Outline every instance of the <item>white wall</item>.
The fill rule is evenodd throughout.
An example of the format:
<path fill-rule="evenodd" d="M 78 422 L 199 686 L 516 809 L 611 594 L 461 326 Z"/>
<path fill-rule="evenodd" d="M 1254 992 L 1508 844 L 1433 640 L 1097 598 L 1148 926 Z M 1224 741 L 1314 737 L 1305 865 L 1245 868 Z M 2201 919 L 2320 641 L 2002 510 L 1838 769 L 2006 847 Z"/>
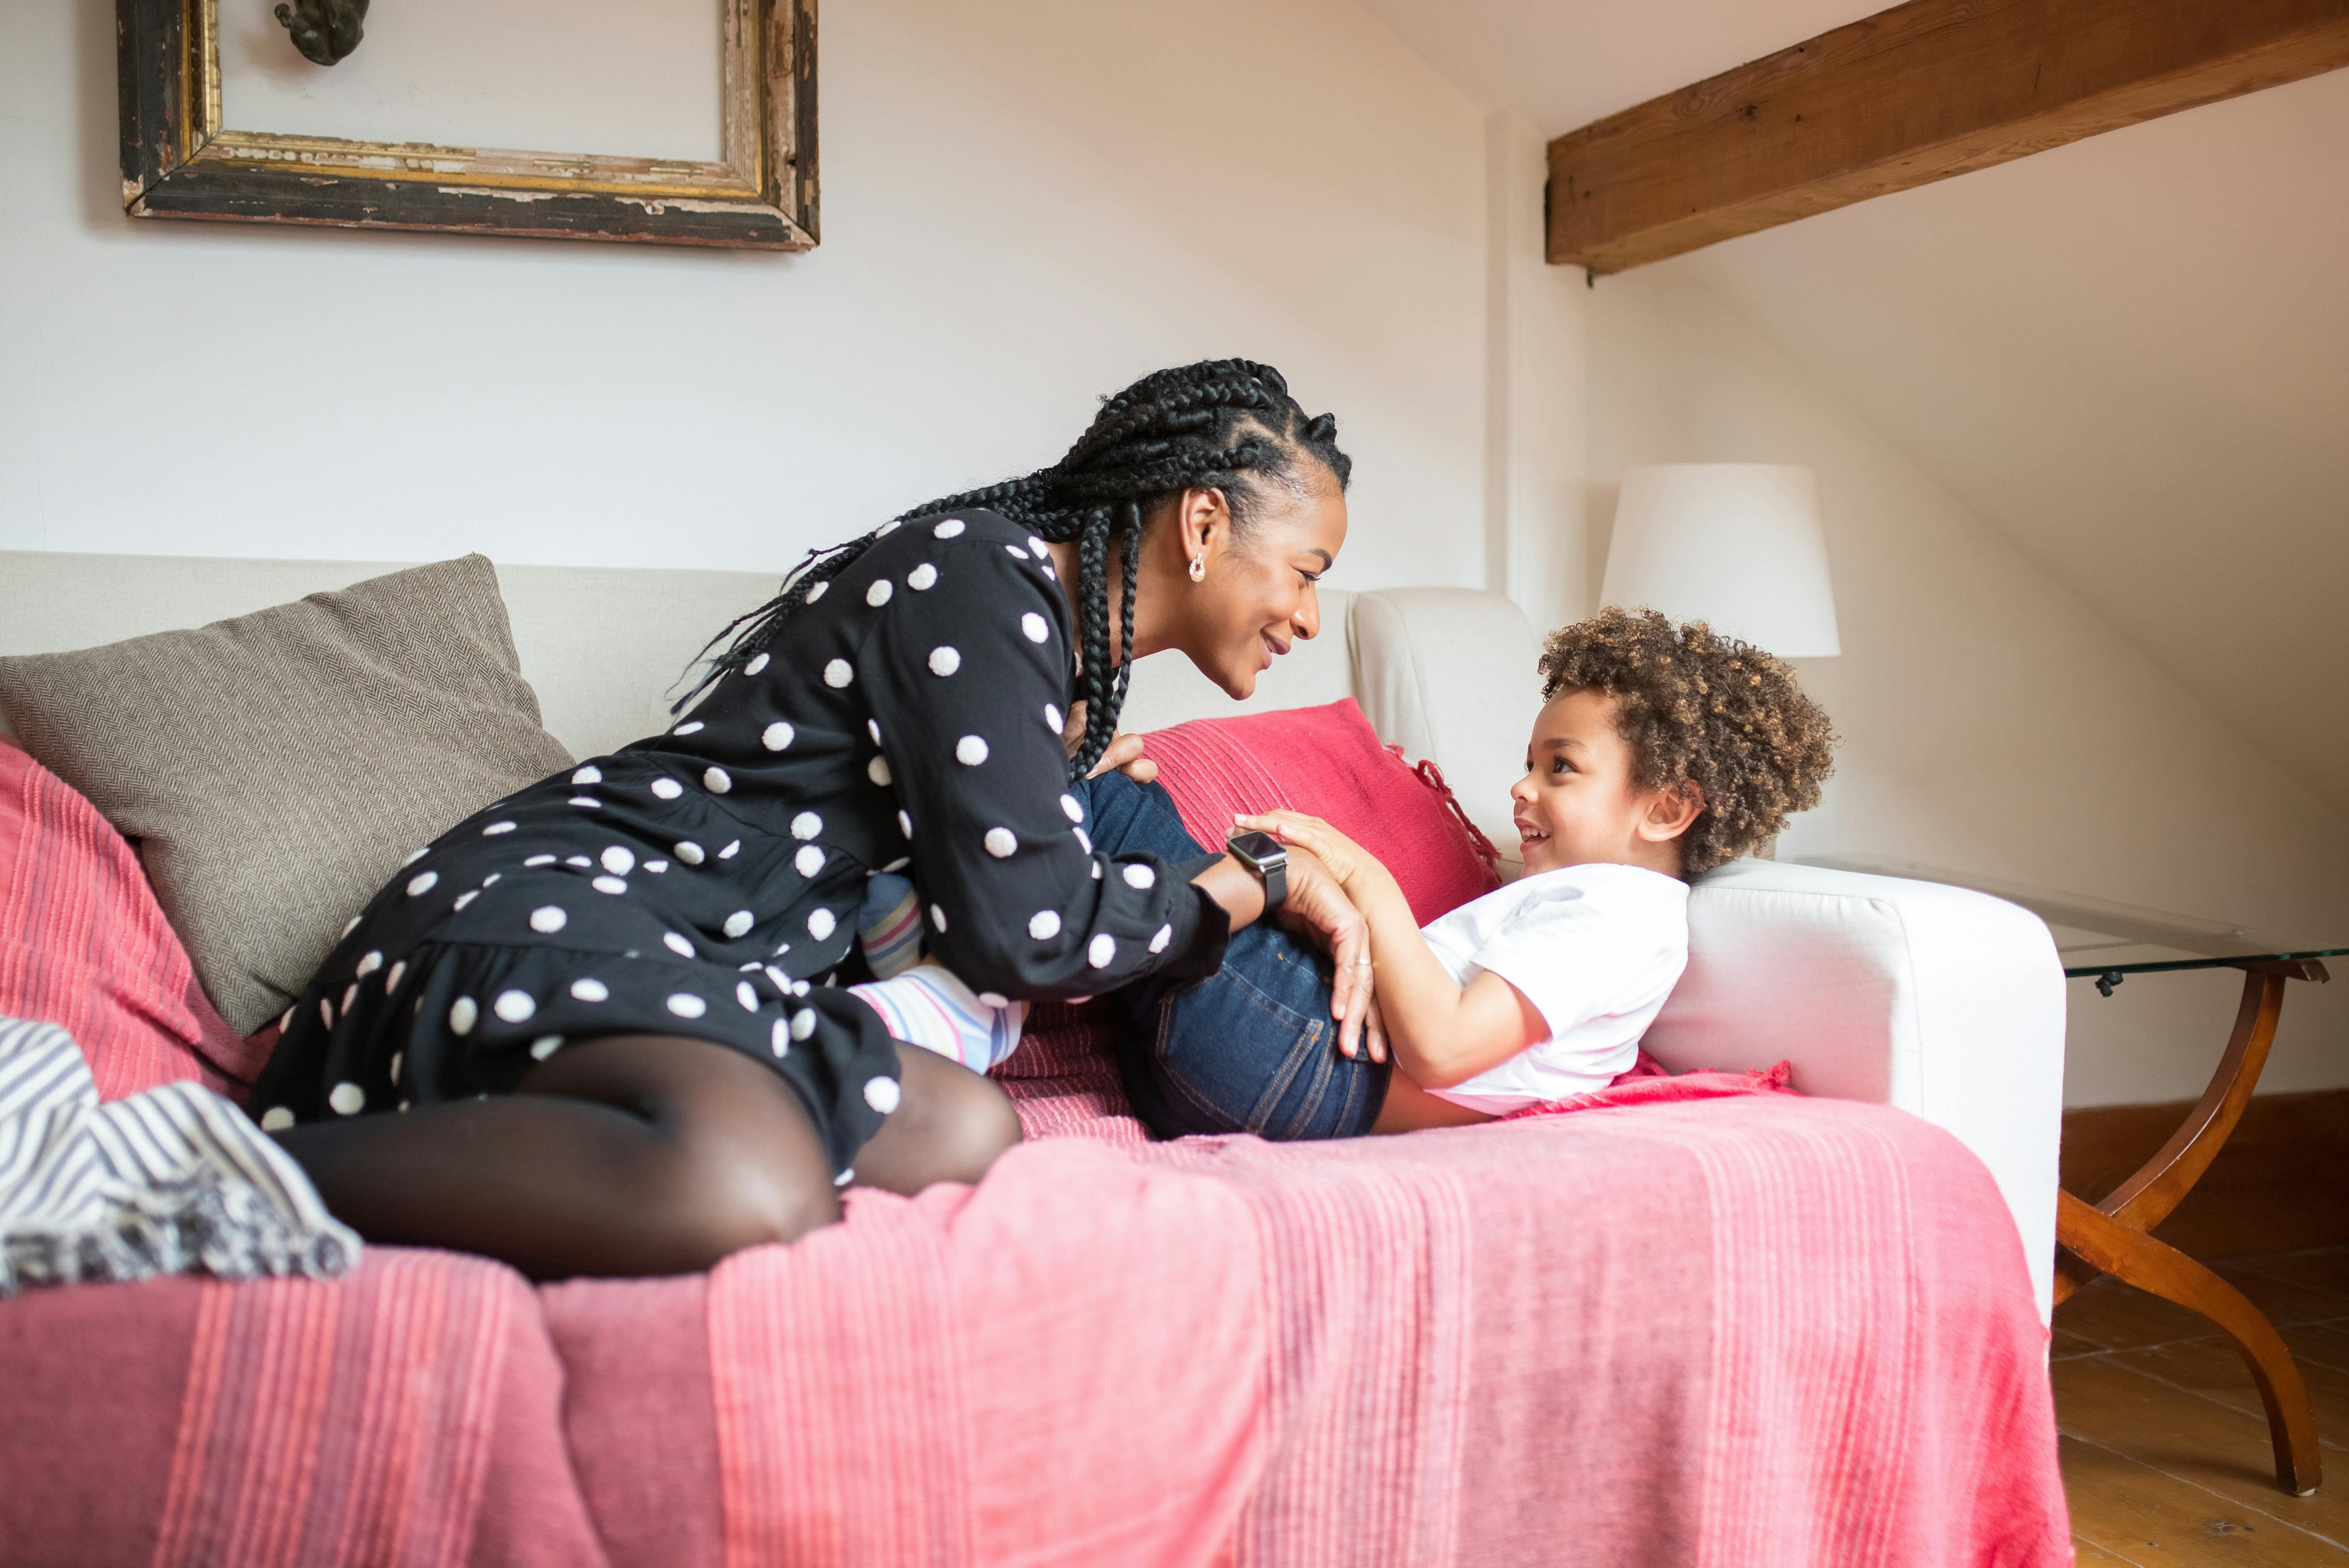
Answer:
<path fill-rule="evenodd" d="M 1805 685 L 1829 708 L 1845 740 L 1826 802 L 1780 839 L 1779 855 L 1840 854 L 1903 860 L 2165 910 L 2287 930 L 2349 934 L 2349 827 L 2065 591 L 1672 262 L 1599 280 L 1590 297 L 1591 577 L 1596 583 L 1622 469 L 1640 462 L 1737 460 L 1810 463 L 1819 473 L 1844 655 L 1801 663 Z M 2130 978 L 2109 1001 L 2073 983 L 2066 1101 L 2091 1104 L 2186 1099 L 2200 1091 L 2232 1019 L 2240 975 L 2226 973 Z M 2292 987 L 2264 1090 L 2349 1085 L 2349 985 Z"/>
<path fill-rule="evenodd" d="M 909 503 L 1052 460 L 1090 418 L 1097 397 L 1162 364 L 1237 354 L 1280 365 L 1309 408 L 1333 408 L 1358 465 L 1353 532 L 1335 585 L 1484 582 L 1485 189 L 1483 114 L 1350 0 L 856 0 L 823 12 L 823 244 L 804 256 L 128 221 L 118 211 L 112 8 L 94 0 L 0 0 L 0 548 L 386 559 L 484 551 L 502 561 L 777 569 Z"/>

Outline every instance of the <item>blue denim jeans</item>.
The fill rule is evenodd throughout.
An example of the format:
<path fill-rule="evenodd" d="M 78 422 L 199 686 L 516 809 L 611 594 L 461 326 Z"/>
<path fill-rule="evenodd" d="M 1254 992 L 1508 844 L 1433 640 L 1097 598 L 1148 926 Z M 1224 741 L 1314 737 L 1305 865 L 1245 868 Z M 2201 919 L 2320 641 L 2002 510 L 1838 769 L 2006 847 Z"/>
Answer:
<path fill-rule="evenodd" d="M 1309 942 L 1268 918 L 1233 934 L 1217 974 L 1195 982 L 1144 981 L 1118 993 L 1121 1075 L 1139 1117 L 1160 1137 L 1244 1131 L 1278 1141 L 1349 1137 L 1369 1132 L 1382 1106 L 1390 1068 L 1361 1056 L 1349 1059 L 1337 1049 L 1338 1026 L 1330 1016 L 1330 974 L 1328 957 Z M 1189 835 L 1164 789 L 1111 773 L 1082 785 L 1091 838 L 1100 852 L 1155 854 L 1188 874 L 1211 855 Z"/>

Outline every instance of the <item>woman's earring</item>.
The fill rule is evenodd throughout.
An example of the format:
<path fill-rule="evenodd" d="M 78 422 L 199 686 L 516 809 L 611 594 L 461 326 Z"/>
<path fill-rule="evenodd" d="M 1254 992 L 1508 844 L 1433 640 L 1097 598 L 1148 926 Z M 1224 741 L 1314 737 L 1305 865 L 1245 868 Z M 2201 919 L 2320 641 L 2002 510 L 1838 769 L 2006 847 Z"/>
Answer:
<path fill-rule="evenodd" d="M 1204 560 L 1201 555 L 1195 554 L 1190 558 L 1188 571 L 1189 579 L 1195 583 L 1204 580 L 1205 573 Z"/>

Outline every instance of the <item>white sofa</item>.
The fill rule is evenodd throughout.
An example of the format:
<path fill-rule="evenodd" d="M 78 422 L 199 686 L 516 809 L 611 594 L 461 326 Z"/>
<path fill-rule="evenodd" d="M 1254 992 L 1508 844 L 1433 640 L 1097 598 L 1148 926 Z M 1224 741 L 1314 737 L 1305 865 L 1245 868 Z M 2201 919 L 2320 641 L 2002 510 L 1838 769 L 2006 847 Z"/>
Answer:
<path fill-rule="evenodd" d="M 2024 1243 L 2043 1319 L 2050 1309 L 2065 1006 L 2060 964 L 2044 924 L 2012 903 L 1951 886 L 1746 860 L 1702 877 L 1692 898 L 1690 969 L 1645 1043 L 1668 1066 L 1744 1068 L 1792 1060 L 1795 1086 L 1811 1094 L 1892 1104 L 1948 1130 L 1980 1157 L 1997 1180 Z M 1195 717 L 1356 698 L 1381 737 L 1436 763 L 1464 806 L 1505 851 L 1515 843 L 1506 801 L 1537 704 L 1535 639 L 1520 610 L 1503 597 L 1467 590 L 1430 588 L 1323 594 L 1324 630 L 1268 672 L 1247 705 L 1235 705 L 1175 655 L 1139 664 L 1123 727 L 1142 731 Z M 773 591 L 771 574 L 504 565 L 499 573 L 523 672 L 537 690 L 547 728 L 578 757 L 608 750 L 666 725 L 666 694 L 711 633 Z M 0 655 L 67 650 L 235 615 L 395 569 L 393 564 L 0 552 Z"/>

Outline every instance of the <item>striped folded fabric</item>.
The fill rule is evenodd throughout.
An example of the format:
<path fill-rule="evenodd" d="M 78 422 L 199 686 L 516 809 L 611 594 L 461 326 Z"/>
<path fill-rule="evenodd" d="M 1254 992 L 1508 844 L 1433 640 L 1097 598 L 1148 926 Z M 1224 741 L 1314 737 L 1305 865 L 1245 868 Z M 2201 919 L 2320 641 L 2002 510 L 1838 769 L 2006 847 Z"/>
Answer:
<path fill-rule="evenodd" d="M 88 1067 L 71 1036 L 56 1025 L 0 1017 L 0 1297 L 39 1284 L 133 1280 L 158 1274 L 202 1271 L 233 1280 L 269 1274 L 337 1275 L 356 1265 L 360 1251 L 359 1236 L 332 1218 L 304 1171 L 232 1102 L 191 1082 L 170 1083 L 101 1106 Z"/>

